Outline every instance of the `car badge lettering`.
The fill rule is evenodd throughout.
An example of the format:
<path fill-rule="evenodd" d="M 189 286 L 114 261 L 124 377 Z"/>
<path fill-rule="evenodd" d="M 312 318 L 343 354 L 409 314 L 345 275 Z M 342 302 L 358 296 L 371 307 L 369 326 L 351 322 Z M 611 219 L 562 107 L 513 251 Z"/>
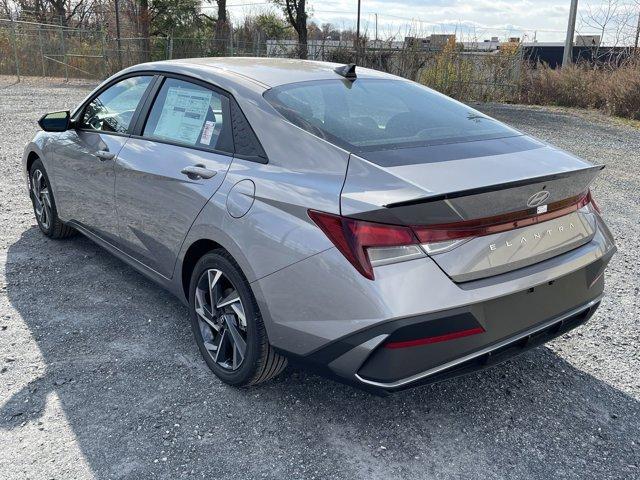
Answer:
<path fill-rule="evenodd" d="M 514 241 L 513 239 L 507 240 L 499 244 L 495 243 L 490 244 L 489 247 L 490 251 L 495 251 L 501 247 L 513 247 L 515 242 L 521 245 L 525 245 L 529 243 L 529 240 L 540 240 L 544 237 L 551 237 L 555 233 L 560 233 L 573 230 L 577 227 L 570 221 L 568 225 L 562 224 L 557 224 L 554 228 L 550 228 L 540 232 L 536 232 L 529 236 L 521 236 L 519 241 Z"/>

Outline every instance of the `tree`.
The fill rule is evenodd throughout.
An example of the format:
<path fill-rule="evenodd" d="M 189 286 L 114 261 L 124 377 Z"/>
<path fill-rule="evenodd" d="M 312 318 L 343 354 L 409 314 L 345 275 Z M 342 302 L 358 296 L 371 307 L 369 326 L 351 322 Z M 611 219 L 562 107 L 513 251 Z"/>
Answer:
<path fill-rule="evenodd" d="M 329 23 L 322 24 L 322 29 L 323 39 L 328 40 L 340 40 L 341 36 L 340 32 L 333 24 Z"/>
<path fill-rule="evenodd" d="M 276 4 L 283 8 L 285 16 L 298 35 L 298 57 L 302 59 L 307 59 L 308 55 L 308 43 L 307 20 L 308 16 L 306 10 L 306 0 L 271 0 Z"/>
<path fill-rule="evenodd" d="M 10 18 L 13 10 L 19 18 L 27 18 L 33 21 L 44 23 L 48 23 L 53 22 L 65 25 L 80 26 L 95 12 L 98 0 L 2 0 L 2 9 Z"/>
<path fill-rule="evenodd" d="M 163 36 L 161 37 L 173 36 L 179 38 L 196 38 L 213 32 L 213 25 L 214 19 L 200 12 L 200 0 L 154 0 L 149 7 L 149 30 L 147 36 Z M 141 26 L 139 34 L 143 36 L 143 27 Z M 139 2 L 143 2 L 148 0 L 135 0 Z"/>
<path fill-rule="evenodd" d="M 321 28 L 319 27 L 317 23 L 316 23 L 312 21 L 308 23 L 307 28 L 307 34 L 308 40 L 324 40 L 323 32 Z"/>
<path fill-rule="evenodd" d="M 258 15 L 255 20 L 257 30 L 263 34 L 265 39 L 285 39 L 289 34 L 290 28 L 284 20 L 278 15 L 274 13 L 264 13 Z"/>
<path fill-rule="evenodd" d="M 217 13 L 216 28 L 215 37 L 218 42 L 218 49 L 224 53 L 226 49 L 229 38 L 230 28 L 227 15 L 226 6 L 226 0 L 216 0 L 218 6 Z"/>

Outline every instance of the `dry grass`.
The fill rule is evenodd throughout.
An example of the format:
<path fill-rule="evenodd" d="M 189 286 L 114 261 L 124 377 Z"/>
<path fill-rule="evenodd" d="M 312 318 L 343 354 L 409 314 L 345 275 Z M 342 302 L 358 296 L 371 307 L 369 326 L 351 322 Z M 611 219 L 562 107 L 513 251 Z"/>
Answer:
<path fill-rule="evenodd" d="M 516 100 L 522 103 L 598 109 L 609 115 L 617 116 L 634 120 L 640 120 L 640 64 L 630 64 L 614 69 L 597 69 L 585 66 L 573 66 L 555 70 L 543 65 L 524 71 L 519 96 Z"/>

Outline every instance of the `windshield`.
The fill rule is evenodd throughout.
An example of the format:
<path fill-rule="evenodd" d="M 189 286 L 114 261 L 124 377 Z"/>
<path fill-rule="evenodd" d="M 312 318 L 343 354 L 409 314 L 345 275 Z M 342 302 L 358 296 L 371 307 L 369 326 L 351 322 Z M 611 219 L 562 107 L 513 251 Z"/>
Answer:
<path fill-rule="evenodd" d="M 370 151 L 488 139 L 520 135 L 517 131 L 463 104 L 416 83 L 400 80 L 358 79 L 353 82 L 337 79 L 286 84 L 269 90 L 263 95 L 287 120 L 312 133 L 350 151 Z"/>

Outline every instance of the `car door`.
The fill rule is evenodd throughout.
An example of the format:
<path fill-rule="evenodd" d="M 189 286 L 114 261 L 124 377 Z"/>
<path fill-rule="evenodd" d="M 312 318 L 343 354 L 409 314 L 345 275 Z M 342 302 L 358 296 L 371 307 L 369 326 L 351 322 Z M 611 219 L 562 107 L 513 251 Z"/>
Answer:
<path fill-rule="evenodd" d="M 114 190 L 115 183 L 114 164 L 115 159 L 129 137 L 129 131 L 147 89 L 152 84 L 153 76 L 134 76 L 117 81 L 101 91 L 91 99 L 77 116 L 75 122 L 75 128 L 66 132 L 59 138 L 53 151 L 56 192 L 56 198 L 61 217 L 75 222 L 103 238 L 110 241 L 116 241 L 118 232 Z"/>
<path fill-rule="evenodd" d="M 116 179 L 115 192 L 122 248 L 128 254 L 165 277 L 171 277 L 180 247 L 189 229 L 199 212 L 222 184 L 233 156 L 233 141 L 229 111 L 229 100 L 226 94 L 203 83 L 197 83 L 179 78 L 166 77 L 161 85 L 145 119 L 141 117 L 135 132 L 120 152 L 115 163 Z"/>

